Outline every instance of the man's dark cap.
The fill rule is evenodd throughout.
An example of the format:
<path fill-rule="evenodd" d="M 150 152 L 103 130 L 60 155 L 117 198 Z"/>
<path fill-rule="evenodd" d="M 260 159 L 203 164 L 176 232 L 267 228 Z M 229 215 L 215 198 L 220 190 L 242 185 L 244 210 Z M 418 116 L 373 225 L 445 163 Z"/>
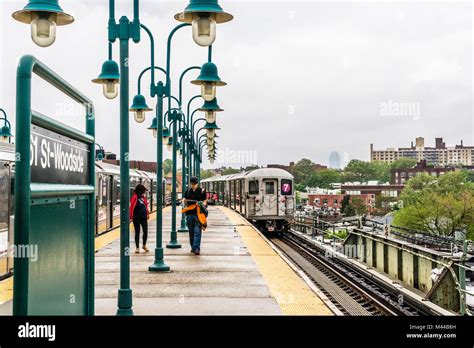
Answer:
<path fill-rule="evenodd" d="M 198 178 L 196 177 L 191 177 L 190 182 L 190 183 L 194 185 L 194 184 L 198 184 L 199 182 Z"/>

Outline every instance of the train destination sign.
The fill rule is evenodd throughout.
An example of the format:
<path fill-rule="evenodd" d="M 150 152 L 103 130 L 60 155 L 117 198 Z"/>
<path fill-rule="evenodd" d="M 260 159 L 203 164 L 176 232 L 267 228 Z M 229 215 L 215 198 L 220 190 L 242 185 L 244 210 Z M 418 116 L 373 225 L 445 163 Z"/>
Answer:
<path fill-rule="evenodd" d="M 37 183 L 60 184 L 71 185 L 89 185 L 88 173 L 89 167 L 89 149 L 87 144 L 72 139 L 38 126 L 32 125 L 30 146 L 31 152 L 30 160 L 31 172 L 31 183 Z"/>

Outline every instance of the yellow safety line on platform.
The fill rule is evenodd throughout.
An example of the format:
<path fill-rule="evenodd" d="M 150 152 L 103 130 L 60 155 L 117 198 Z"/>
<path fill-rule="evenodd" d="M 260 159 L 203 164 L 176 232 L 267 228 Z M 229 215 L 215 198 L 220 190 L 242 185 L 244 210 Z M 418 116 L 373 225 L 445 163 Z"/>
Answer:
<path fill-rule="evenodd" d="M 113 230 L 95 239 L 95 252 L 103 248 L 116 240 L 120 237 L 120 230 L 118 227 Z M 13 299 L 13 276 L 0 282 L 0 305 L 1 305 Z M 156 220 L 156 213 L 152 213 L 150 216 L 150 221 Z M 163 209 L 163 213 L 169 212 L 172 208 L 167 207 Z M 132 234 L 133 232 L 132 223 L 130 230 Z"/>
<path fill-rule="evenodd" d="M 284 315 L 334 315 L 331 311 L 323 302 L 279 255 L 275 251 L 259 232 L 242 217 L 228 208 L 222 207 L 218 207 L 229 219 L 233 223 L 248 249 L 259 269 L 270 290 L 271 294 L 276 300 Z M 246 226 L 242 226 L 243 222 Z"/>
<path fill-rule="evenodd" d="M 10 277 L 0 282 L 0 305 L 4 304 L 12 299 L 13 289 L 13 277 Z"/>

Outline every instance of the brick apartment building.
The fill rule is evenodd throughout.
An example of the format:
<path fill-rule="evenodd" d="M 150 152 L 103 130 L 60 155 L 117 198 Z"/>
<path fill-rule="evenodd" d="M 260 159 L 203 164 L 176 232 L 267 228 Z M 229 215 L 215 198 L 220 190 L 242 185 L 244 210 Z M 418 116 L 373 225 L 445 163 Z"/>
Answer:
<path fill-rule="evenodd" d="M 419 161 L 425 160 L 428 164 L 440 167 L 451 165 L 461 165 L 470 166 L 474 165 L 474 146 L 464 146 L 462 139 L 460 144 L 448 148 L 442 138 L 435 138 L 435 147 L 429 147 L 425 146 L 425 140 L 422 136 L 418 138 L 416 138 L 415 144 L 412 142 L 410 147 L 404 148 L 390 148 L 383 150 L 374 150 L 374 145 L 370 144 L 370 157 L 371 161 L 379 161 L 388 163 L 392 163 L 401 158 L 410 158 Z"/>
<path fill-rule="evenodd" d="M 331 210 L 342 209 L 342 203 L 344 198 L 347 194 L 308 194 L 308 204 L 315 207 L 320 208 L 325 208 Z M 375 205 L 375 196 L 371 194 L 359 194 L 357 195 L 352 195 L 351 200 L 356 197 L 360 198 L 363 202 L 369 212 L 371 212 Z"/>

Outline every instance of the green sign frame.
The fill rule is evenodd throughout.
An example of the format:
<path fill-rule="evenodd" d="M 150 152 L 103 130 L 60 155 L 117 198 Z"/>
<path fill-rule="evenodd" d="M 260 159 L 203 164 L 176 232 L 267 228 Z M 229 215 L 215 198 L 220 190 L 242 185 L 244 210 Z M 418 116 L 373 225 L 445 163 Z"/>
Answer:
<path fill-rule="evenodd" d="M 36 250 L 37 259 L 33 260 L 27 253 L 15 253 L 14 260 L 13 315 L 19 316 L 34 315 L 94 315 L 94 274 L 95 188 L 95 117 L 93 102 L 40 61 L 31 55 L 21 57 L 17 71 L 16 110 L 16 137 L 15 204 L 14 241 L 16 250 Z M 81 161 L 87 160 L 88 164 L 83 171 L 87 184 L 83 185 L 64 183 L 64 176 L 61 182 L 32 182 L 30 160 L 32 153 L 31 148 L 32 130 L 36 126 L 60 137 L 82 144 L 86 144 L 87 151 Z M 85 107 L 85 133 L 32 110 L 31 103 L 33 73 L 72 99 Z M 72 156 L 64 152 L 62 156 Z"/>

